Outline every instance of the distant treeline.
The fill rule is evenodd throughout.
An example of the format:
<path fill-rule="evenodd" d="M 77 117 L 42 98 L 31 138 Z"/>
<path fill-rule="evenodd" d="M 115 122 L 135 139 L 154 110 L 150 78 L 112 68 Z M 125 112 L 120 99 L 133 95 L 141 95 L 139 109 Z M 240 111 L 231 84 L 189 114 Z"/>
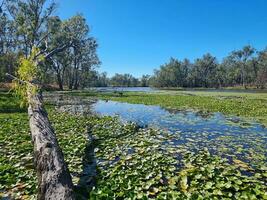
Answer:
<path fill-rule="evenodd" d="M 266 88 L 267 80 L 267 49 L 260 51 L 258 51 L 254 48 L 250 46 L 246 46 L 239 50 L 233 51 L 225 58 L 220 63 L 215 57 L 208 53 L 192 62 L 188 58 L 181 61 L 172 57 L 169 62 L 159 67 L 159 69 L 155 70 L 153 76 L 145 75 L 138 79 L 129 74 L 115 74 L 112 78 L 108 79 L 105 74 L 100 74 L 97 79 L 95 86 L 136 86 L 171 87 L 209 87 L 213 88 L 242 86 L 243 88 L 249 87 Z"/>
<path fill-rule="evenodd" d="M 33 49 L 37 46 L 41 52 L 53 52 L 53 54 L 39 66 L 40 80 L 43 84 L 56 85 L 61 89 L 66 88 L 73 89 L 102 86 L 133 86 L 174 87 L 231 87 L 236 86 L 264 88 L 267 82 L 267 49 L 259 51 L 250 46 L 246 46 L 240 50 L 233 51 L 225 58 L 220 63 L 215 57 L 208 53 L 192 62 L 188 59 L 180 60 L 173 58 L 154 72 L 152 76 L 145 75 L 138 79 L 129 74 L 116 74 L 112 77 L 108 78 L 106 73 L 100 73 L 96 70 L 100 63 L 97 54 L 97 49 L 98 45 L 95 39 L 89 35 L 90 31 L 89 27 L 84 17 L 80 14 L 74 16 L 69 19 L 63 20 L 53 14 L 57 5 L 51 0 L 0 0 L 0 82 L 6 82 L 5 72 L 16 75 L 17 68 L 21 57 L 29 57 Z"/>
<path fill-rule="evenodd" d="M 221 63 L 215 57 L 208 53 L 197 59 L 192 64 L 187 58 L 182 61 L 172 58 L 171 58 L 169 62 L 163 65 L 157 70 L 155 70 L 154 74 L 149 81 L 149 85 L 157 87 L 217 87 L 215 88 L 224 87 L 242 86 L 245 88 L 249 86 L 260 88 L 266 87 L 267 81 L 267 49 L 260 51 L 256 51 L 252 46 L 246 46 L 239 50 L 233 51 L 227 57 L 223 59 Z"/>
<path fill-rule="evenodd" d="M 91 79 L 90 86 L 95 87 L 105 87 L 109 86 L 122 87 L 148 87 L 149 85 L 150 76 L 148 75 L 143 75 L 142 78 L 136 78 L 130 74 L 120 74 L 116 73 L 115 75 L 110 78 L 107 77 L 107 73 L 99 73 L 95 71 L 92 75 L 93 76 Z"/>

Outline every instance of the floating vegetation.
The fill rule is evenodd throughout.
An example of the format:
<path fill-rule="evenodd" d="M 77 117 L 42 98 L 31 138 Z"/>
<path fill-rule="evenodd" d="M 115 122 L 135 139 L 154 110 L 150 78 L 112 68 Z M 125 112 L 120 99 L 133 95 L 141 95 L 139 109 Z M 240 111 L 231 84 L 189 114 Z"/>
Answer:
<path fill-rule="evenodd" d="M 203 111 L 216 112 L 220 112 L 224 114 L 244 117 L 248 117 L 256 120 L 266 125 L 267 125 L 267 98 L 266 94 L 233 93 L 205 92 L 198 93 L 198 92 L 193 93 L 191 92 L 173 92 L 168 91 L 163 93 L 152 93 L 130 92 L 125 93 L 123 96 L 113 95 L 109 93 L 95 93 L 94 96 L 98 96 L 99 98 L 131 103 L 139 104 L 152 105 L 157 105 L 161 106 L 165 108 L 178 109 L 194 109 Z M 83 92 L 85 93 L 76 93 L 76 95 L 86 96 L 90 96 L 90 93 Z M 227 97 L 230 95 L 238 98 L 222 98 L 222 96 Z M 187 95 L 189 94 L 196 94 L 194 95 Z"/>
<path fill-rule="evenodd" d="M 103 115 L 117 116 L 122 121 L 132 121 L 145 127 L 152 125 L 153 128 L 141 129 L 137 132 L 132 129 L 125 131 L 120 129 L 117 121 L 110 124 L 100 120 L 96 129 L 92 128 L 93 132 L 98 139 L 98 145 L 95 152 L 98 161 L 97 165 L 100 172 L 104 178 L 102 180 L 98 175 L 98 184 L 91 194 L 95 198 L 100 198 L 103 193 L 103 199 L 108 198 L 131 198 L 135 197 L 142 198 L 162 198 L 157 194 L 165 193 L 169 194 L 171 190 L 166 184 L 152 186 L 147 189 L 141 188 L 150 179 L 142 178 L 146 171 L 153 172 L 155 177 L 159 174 L 163 181 L 169 177 L 174 177 L 182 186 L 176 188 L 173 192 L 178 194 L 180 198 L 200 198 L 204 196 L 205 198 L 226 197 L 231 198 L 233 194 L 238 199 L 247 198 L 242 189 L 231 192 L 232 188 L 229 187 L 229 194 L 224 189 L 217 191 L 218 195 L 211 192 L 207 197 L 207 192 L 201 192 L 204 188 L 197 184 L 192 187 L 195 192 L 186 194 L 185 189 L 191 185 L 185 186 L 185 180 L 189 182 L 193 181 L 189 177 L 181 179 L 181 174 L 185 174 L 184 168 L 193 160 L 203 160 L 203 163 L 197 162 L 198 165 L 195 170 L 200 174 L 201 170 L 197 169 L 215 162 L 217 168 L 226 170 L 227 172 L 222 171 L 220 176 L 224 176 L 224 172 L 230 176 L 237 176 L 233 179 L 240 179 L 256 181 L 259 185 L 263 186 L 263 192 L 260 197 L 264 197 L 266 190 L 265 172 L 266 164 L 267 135 L 266 129 L 259 124 L 251 122 L 244 121 L 238 118 L 226 117 L 219 113 L 211 114 L 183 110 L 178 112 L 169 112 L 157 106 L 136 105 L 109 101 L 100 101 L 89 107 L 94 112 Z M 209 179 L 208 186 L 212 192 L 216 188 L 211 187 L 211 183 L 213 184 L 214 179 Z M 259 197 L 252 192 L 249 188 L 249 198 Z M 177 173 L 172 174 L 167 172 L 169 167 Z M 205 154 L 207 158 L 199 158 Z M 124 191 L 121 191 L 124 187 L 128 188 Z M 172 198 L 167 195 L 166 199 Z M 98 125 L 105 123 L 102 127 Z M 132 177 L 129 180 L 124 178 Z M 111 183 L 107 180 L 112 179 Z M 248 189 L 247 185 L 244 190 Z M 156 127 L 161 129 L 153 129 Z M 126 131 L 126 135 L 122 134 Z M 118 189 L 113 190 L 114 187 Z"/>
<path fill-rule="evenodd" d="M 249 121 L 245 121 L 235 117 L 226 117 L 219 113 L 209 114 L 201 112 L 197 112 L 182 110 L 180 111 L 166 110 L 158 106 L 150 106 L 139 104 L 132 104 L 109 101 L 99 101 L 91 105 L 68 105 L 59 106 L 59 110 L 64 110 L 75 114 L 79 113 L 83 115 L 89 113 L 96 113 L 105 116 L 117 116 L 121 121 L 126 122 L 132 121 L 142 127 L 155 128 L 173 133 L 176 137 L 171 142 L 176 145 L 182 145 L 193 152 L 208 147 L 210 151 L 219 156 L 231 158 L 230 160 L 237 159 L 247 162 L 251 165 L 261 164 L 266 162 L 265 154 L 267 147 L 267 130 L 259 124 Z"/>
<path fill-rule="evenodd" d="M 135 123 L 122 123 L 118 117 L 102 116 L 104 117 L 93 116 L 73 115 L 65 113 L 60 113 L 49 107 L 49 117 L 56 131 L 57 137 L 72 176 L 77 195 L 82 196 L 87 193 L 87 199 L 267 199 L 267 151 L 266 142 L 267 138 L 266 129 L 254 123 L 244 126 L 240 125 L 242 121 L 225 118 L 225 122 L 231 122 L 226 125 L 212 115 L 198 115 L 198 119 L 188 123 L 187 127 L 196 127 L 192 130 L 182 126 L 170 130 L 157 127 L 138 128 Z M 31 139 L 29 134 L 28 119 L 25 113 L 0 113 L 0 198 L 8 197 L 14 199 L 36 199 L 36 175 L 34 170 Z M 96 160 L 95 184 L 93 188 L 81 184 L 86 174 L 85 165 Z M 93 141 L 91 144 L 95 153 L 87 155 L 88 148 L 88 130 L 92 135 Z M 209 119 L 214 119 L 218 127 L 214 129 L 207 127 L 212 124 Z M 207 122 L 205 126 L 199 126 L 198 121 L 202 119 Z M 167 119 L 168 123 L 184 117 L 177 118 L 173 112 L 173 119 Z"/>
<path fill-rule="evenodd" d="M 25 114 L 15 113 L 17 114 L 0 114 L 0 198 L 7 197 L 11 197 L 15 199 L 24 199 L 35 198 L 37 179 L 36 174 L 33 169 L 33 154 L 32 156 L 33 148 L 29 132 L 27 115 Z"/>
<path fill-rule="evenodd" d="M 160 199 L 217 199 L 267 199 L 266 174 L 266 163 L 259 167 L 254 171 L 244 162 L 236 159 L 232 161 L 211 153 L 207 147 L 200 148 L 193 152 L 188 145 L 176 145 L 175 140 L 179 140 L 180 136 L 158 130 L 148 129 L 141 129 L 136 132 L 129 131 L 132 129 L 121 129 L 122 125 L 116 125 L 114 130 L 114 123 L 106 124 L 105 120 L 100 119 L 97 126 L 92 128 L 94 134 L 98 136 L 98 144 L 95 151 L 98 162 L 98 171 L 97 184 L 91 193 L 92 199 Z M 110 127 L 116 133 L 121 133 L 115 137 L 109 133 Z"/>

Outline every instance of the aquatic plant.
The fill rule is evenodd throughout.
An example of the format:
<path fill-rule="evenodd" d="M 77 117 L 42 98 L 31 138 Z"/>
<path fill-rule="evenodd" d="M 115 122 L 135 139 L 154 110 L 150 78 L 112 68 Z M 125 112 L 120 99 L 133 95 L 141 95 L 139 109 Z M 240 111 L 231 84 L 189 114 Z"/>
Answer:
<path fill-rule="evenodd" d="M 91 190 L 87 191 L 91 199 L 267 199 L 267 190 L 266 181 L 267 177 L 266 150 L 262 145 L 266 135 L 261 138 L 255 137 L 249 146 L 241 145 L 247 140 L 243 137 L 223 136 L 217 137 L 204 144 L 209 148 L 202 146 L 197 146 L 198 138 L 189 133 L 185 134 L 178 132 L 174 134 L 162 130 L 150 129 L 140 129 L 134 124 L 121 124 L 117 118 L 90 116 L 77 116 L 55 111 L 53 107 L 49 105 L 48 109 L 50 118 L 56 131 L 57 137 L 61 146 L 75 185 L 78 185 L 83 174 L 84 167 L 86 147 L 88 143 L 87 131 L 90 130 L 94 139 L 94 150 L 97 163 L 96 186 Z M 32 144 L 30 140 L 27 115 L 22 113 L 0 113 L 0 198 L 9 196 L 15 199 L 34 199 L 36 192 L 36 176 L 33 165 Z M 77 195 L 81 195 L 89 188 L 85 187 L 76 191 Z M 183 138 L 188 138 L 186 143 L 176 143 Z M 198 133 L 203 137 L 207 137 L 207 132 Z"/>

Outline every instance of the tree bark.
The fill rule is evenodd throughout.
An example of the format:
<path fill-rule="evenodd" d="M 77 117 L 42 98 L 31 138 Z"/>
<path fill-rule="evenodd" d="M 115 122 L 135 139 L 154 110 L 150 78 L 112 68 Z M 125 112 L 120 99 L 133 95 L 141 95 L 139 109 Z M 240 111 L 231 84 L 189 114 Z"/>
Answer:
<path fill-rule="evenodd" d="M 74 197 L 72 180 L 66 164 L 65 165 L 63 154 L 58 144 L 56 136 L 54 131 L 49 121 L 47 113 L 43 106 L 43 101 L 41 93 L 33 94 L 30 92 L 28 92 L 28 97 L 29 105 L 28 110 L 31 134 L 34 145 L 34 158 L 37 171 L 38 181 L 38 200 L 71 200 L 75 199 Z"/>
<path fill-rule="evenodd" d="M 63 91 L 63 77 L 64 73 L 62 73 L 63 75 L 61 76 L 61 73 L 60 64 L 54 60 L 55 59 L 50 58 L 53 64 L 52 63 L 53 68 L 56 73 L 57 81 L 59 89 L 59 90 Z"/>
<path fill-rule="evenodd" d="M 63 81 L 61 77 L 60 72 L 56 72 L 57 74 L 57 79 L 59 90 L 63 91 Z"/>

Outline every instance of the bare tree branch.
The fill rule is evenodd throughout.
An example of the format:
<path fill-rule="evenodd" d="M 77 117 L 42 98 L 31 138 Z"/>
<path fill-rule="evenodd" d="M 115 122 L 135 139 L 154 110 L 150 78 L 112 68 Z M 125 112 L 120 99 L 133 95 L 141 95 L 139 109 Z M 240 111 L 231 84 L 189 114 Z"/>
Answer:
<path fill-rule="evenodd" d="M 47 59 L 54 55 L 54 54 L 58 53 L 71 46 L 72 44 L 71 42 L 70 44 L 66 44 L 60 47 L 57 47 L 52 50 L 49 52 L 45 54 L 45 59 Z"/>
<path fill-rule="evenodd" d="M 47 51 L 47 42 L 46 45 L 46 49 L 39 52 L 34 58 L 35 59 L 37 59 L 40 55 L 44 55 L 44 58 L 47 59 L 54 55 L 55 54 L 60 52 L 66 49 L 67 48 L 72 46 L 72 43 L 65 44 L 59 47 L 57 47 L 53 49 L 49 52 L 45 52 Z"/>
<path fill-rule="evenodd" d="M 49 32 L 45 34 L 40 40 L 36 42 L 36 46 L 38 47 L 41 43 L 42 42 L 47 38 L 50 33 L 51 32 Z M 47 47 L 47 46 L 46 45 L 46 47 Z"/>
<path fill-rule="evenodd" d="M 8 73 L 5 74 L 9 79 L 17 81 L 22 84 L 28 84 L 28 82 L 22 80 Z"/>
<path fill-rule="evenodd" d="M 36 85 L 32 83 L 27 81 L 24 81 L 20 79 L 15 76 L 8 73 L 5 74 L 9 79 L 17 81 L 21 84 L 28 84 L 32 86 L 34 86 Z"/>

